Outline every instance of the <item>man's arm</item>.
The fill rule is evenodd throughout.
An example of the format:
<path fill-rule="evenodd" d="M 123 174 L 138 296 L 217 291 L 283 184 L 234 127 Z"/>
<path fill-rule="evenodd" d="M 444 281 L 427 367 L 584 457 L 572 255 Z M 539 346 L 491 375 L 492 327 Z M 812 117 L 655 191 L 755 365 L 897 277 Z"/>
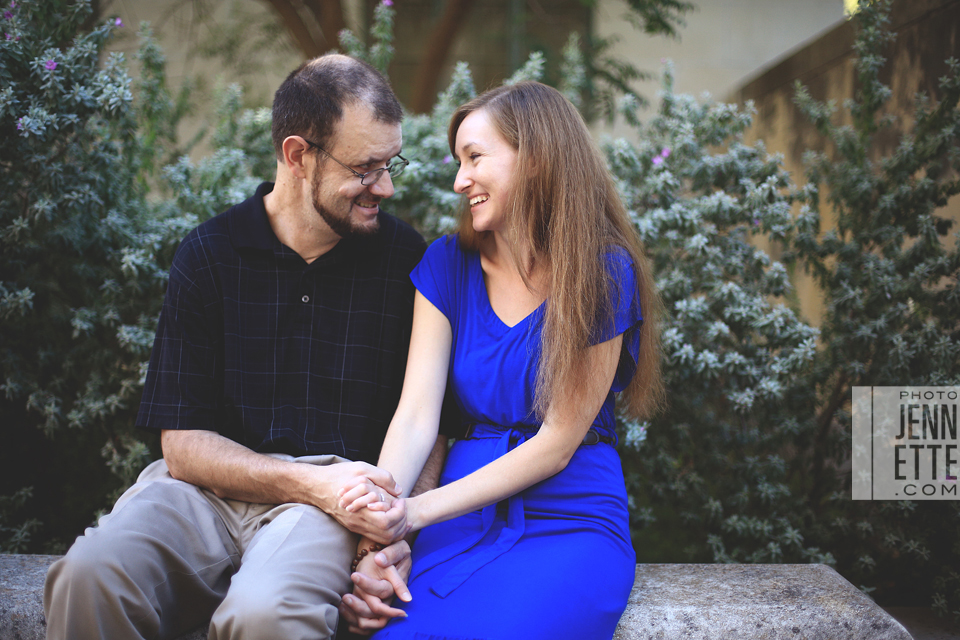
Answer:
<path fill-rule="evenodd" d="M 363 462 L 348 462 L 323 466 L 285 461 L 257 453 L 213 431 L 191 430 L 162 430 L 161 443 L 164 458 L 172 477 L 210 490 L 219 497 L 266 504 L 300 503 L 312 505 L 331 515 L 345 528 L 380 543 L 390 543 L 405 520 L 402 505 L 386 511 L 361 510 L 353 514 L 339 507 L 337 492 L 346 482 L 362 475 L 394 496 L 400 495 L 400 490 L 390 473 Z"/>
<path fill-rule="evenodd" d="M 415 496 L 438 487 L 440 477 L 448 450 L 448 437 L 442 434 L 437 436 L 437 440 L 409 496 L 411 497 Z"/>

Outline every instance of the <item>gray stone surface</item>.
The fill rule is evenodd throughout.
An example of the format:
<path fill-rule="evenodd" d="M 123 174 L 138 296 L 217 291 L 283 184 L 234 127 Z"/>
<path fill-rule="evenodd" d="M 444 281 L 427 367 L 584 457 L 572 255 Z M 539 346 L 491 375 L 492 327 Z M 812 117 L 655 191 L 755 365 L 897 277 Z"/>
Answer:
<path fill-rule="evenodd" d="M 44 578 L 48 567 L 58 556 L 20 555 L 0 555 L 0 640 L 43 640 L 45 636 L 45 624 L 43 616 L 42 598 Z"/>
<path fill-rule="evenodd" d="M 652 565 L 638 565 L 634 588 L 614 640 L 753 640 L 911 640 L 911 635 L 903 626 L 829 567 L 822 565 Z M 57 556 L 0 555 L 0 640 L 43 640 L 45 631 L 42 608 L 42 591 L 46 570 Z M 179 640 L 204 640 L 207 634 L 201 628 Z"/>
<path fill-rule="evenodd" d="M 652 564 L 638 566 L 633 592 L 615 635 L 615 640 L 725 640 L 730 639 L 781 640 L 911 640 L 911 636 L 903 626 L 827 565 L 688 565 Z"/>
<path fill-rule="evenodd" d="M 44 580 L 48 567 L 60 556 L 40 555 L 8 555 L 0 554 L 0 640 L 44 640 L 46 628 L 43 613 L 42 597 Z M 181 637 L 179 640 L 206 640 L 206 629 L 201 629 Z"/>

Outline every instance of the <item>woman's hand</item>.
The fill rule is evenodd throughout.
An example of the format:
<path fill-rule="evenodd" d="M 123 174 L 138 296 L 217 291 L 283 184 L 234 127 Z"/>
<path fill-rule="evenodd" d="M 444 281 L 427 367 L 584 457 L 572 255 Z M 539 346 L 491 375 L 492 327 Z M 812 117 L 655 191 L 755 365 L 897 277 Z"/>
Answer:
<path fill-rule="evenodd" d="M 340 490 L 337 495 L 340 507 L 348 512 L 355 512 L 363 508 L 367 508 L 373 511 L 387 511 L 392 508 L 402 492 L 398 485 L 393 493 L 372 482 L 369 478 L 361 476 L 348 481 Z"/>

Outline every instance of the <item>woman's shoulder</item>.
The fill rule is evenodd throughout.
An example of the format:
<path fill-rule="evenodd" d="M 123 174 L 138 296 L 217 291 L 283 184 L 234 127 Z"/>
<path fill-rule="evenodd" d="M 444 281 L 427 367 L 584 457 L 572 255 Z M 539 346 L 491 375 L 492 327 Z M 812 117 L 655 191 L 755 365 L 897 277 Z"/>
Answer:
<path fill-rule="evenodd" d="M 425 255 L 425 260 L 431 263 L 441 262 L 446 263 L 462 262 L 466 260 L 468 252 L 462 246 L 460 241 L 459 234 L 454 233 L 442 236 L 431 242 Z"/>
<path fill-rule="evenodd" d="M 633 256 L 627 248 L 620 245 L 608 245 L 604 252 L 603 258 L 609 277 L 616 280 L 621 280 L 624 278 L 634 278 L 635 261 Z"/>
<path fill-rule="evenodd" d="M 450 234 L 442 235 L 431 242 L 428 250 L 441 251 L 459 250 L 459 246 L 460 242 L 458 233 L 452 233 Z"/>

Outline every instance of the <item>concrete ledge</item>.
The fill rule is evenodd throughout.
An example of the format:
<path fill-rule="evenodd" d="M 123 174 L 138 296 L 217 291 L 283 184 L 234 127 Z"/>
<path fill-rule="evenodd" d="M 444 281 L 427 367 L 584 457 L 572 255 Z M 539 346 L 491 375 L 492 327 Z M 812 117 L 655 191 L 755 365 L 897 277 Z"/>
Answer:
<path fill-rule="evenodd" d="M 902 625 L 827 565 L 731 565 L 653 564 L 638 566 L 634 587 L 626 610 L 615 633 L 615 640 L 679 639 L 714 640 L 729 639 L 790 640 L 911 640 L 911 635 Z"/>
<path fill-rule="evenodd" d="M 44 640 L 46 631 L 42 602 L 44 582 L 47 568 L 61 556 L 41 555 L 12 555 L 0 554 L 0 640 Z M 179 640 L 206 640 L 206 628 L 183 636 Z"/>
<path fill-rule="evenodd" d="M 655 564 L 638 566 L 633 592 L 615 635 L 615 640 L 725 640 L 730 639 L 743 640 L 911 640 L 911 636 L 904 627 L 832 569 L 824 565 L 683 565 Z M 43 583 L 47 568 L 58 556 L 0 555 L 0 640 L 43 640 L 45 633 L 42 605 Z M 197 630 L 180 640 L 205 640 L 205 630 Z"/>

